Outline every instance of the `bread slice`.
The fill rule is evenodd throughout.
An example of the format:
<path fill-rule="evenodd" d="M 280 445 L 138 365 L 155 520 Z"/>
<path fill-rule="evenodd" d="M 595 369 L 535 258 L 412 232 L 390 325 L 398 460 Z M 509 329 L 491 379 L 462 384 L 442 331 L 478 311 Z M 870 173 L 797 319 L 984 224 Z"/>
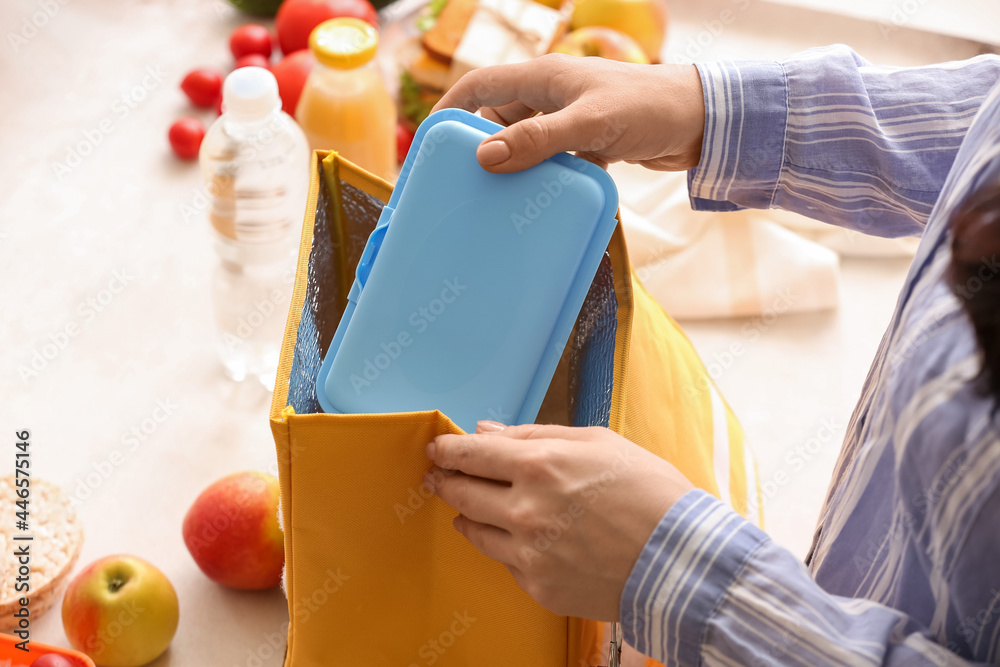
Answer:
<path fill-rule="evenodd" d="M 472 16 L 478 6 L 477 0 L 448 0 L 447 4 L 441 13 L 433 27 L 424 34 L 422 40 L 423 45 L 431 55 L 445 64 L 449 64 Z"/>
<path fill-rule="evenodd" d="M 17 516 L 15 476 L 0 477 L 0 584 L 0 631 L 7 631 L 17 628 L 13 614 L 20 606 L 19 600 L 26 594 L 15 590 L 20 564 L 15 553 L 17 544 L 30 545 L 30 619 L 36 619 L 56 603 L 82 551 L 83 529 L 69 498 L 58 486 L 39 479 L 31 479 L 29 503 L 28 531 L 21 531 L 16 528 Z M 14 536 L 34 536 L 32 541 L 14 541 Z"/>

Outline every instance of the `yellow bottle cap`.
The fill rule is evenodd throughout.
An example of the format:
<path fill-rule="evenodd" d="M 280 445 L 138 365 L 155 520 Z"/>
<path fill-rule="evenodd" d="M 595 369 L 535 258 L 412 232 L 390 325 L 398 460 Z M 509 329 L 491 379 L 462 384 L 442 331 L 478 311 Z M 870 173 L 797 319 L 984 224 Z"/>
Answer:
<path fill-rule="evenodd" d="M 341 17 L 328 20 L 318 25 L 312 32 L 309 39 L 310 48 L 319 62 L 326 66 L 338 69 L 352 69 L 365 64 L 371 60 L 375 54 L 378 43 L 378 34 L 376 29 L 368 23 L 360 19 L 347 17 Z"/>

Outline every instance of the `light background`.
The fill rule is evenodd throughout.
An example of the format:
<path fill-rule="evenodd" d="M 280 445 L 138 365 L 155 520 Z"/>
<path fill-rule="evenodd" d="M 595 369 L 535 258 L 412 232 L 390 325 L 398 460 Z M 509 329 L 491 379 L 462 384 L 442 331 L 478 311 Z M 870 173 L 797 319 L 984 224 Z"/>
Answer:
<path fill-rule="evenodd" d="M 118 551 L 149 558 L 167 573 L 181 596 L 182 624 L 172 649 L 154 665 L 279 665 L 281 651 L 269 648 L 287 617 L 280 593 L 240 594 L 209 584 L 191 560 L 180 537 L 181 520 L 191 500 L 211 481 L 237 469 L 272 469 L 273 446 L 266 419 L 268 395 L 253 385 L 236 386 L 224 379 L 216 364 L 207 284 L 214 261 L 207 224 L 201 219 L 184 220 L 182 204 L 195 205 L 200 187 L 197 169 L 172 157 L 165 134 L 173 119 L 192 113 L 176 85 L 195 66 L 229 67 L 227 36 L 244 20 L 220 0 L 5 0 L 0 6 L 0 235 L 0 444 L 13 460 L 14 430 L 31 429 L 34 473 L 57 482 L 79 498 L 87 535 L 82 564 Z M 720 375 L 719 385 L 741 419 L 757 451 L 763 481 L 786 479 L 766 501 L 767 526 L 778 541 L 804 556 L 850 412 L 897 295 L 908 260 L 851 260 L 842 262 L 841 308 L 835 312 L 781 317 Z M 851 15 L 815 12 L 820 0 L 783 0 L 793 7 L 760 0 L 673 0 L 669 52 L 681 55 L 725 10 L 737 8 L 734 21 L 702 47 L 696 58 L 775 57 L 810 46 L 844 41 L 875 62 L 902 65 L 965 58 L 980 52 L 1000 21 L 994 0 L 925 0 L 899 25 L 876 21 L 917 0 L 842 0 L 822 5 Z M 697 347 L 709 363 L 740 336 L 741 321 L 685 323 Z M 17 370 L 69 323 L 80 329 L 37 376 L 22 381 Z M 135 277 L 91 320 L 79 310 L 80 304 L 101 294 L 117 270 Z M 835 429 L 801 470 L 794 470 L 786 457 L 817 434 L 825 422 Z M 8 38 L 47 3 L 58 7 L 36 34 L 15 49 Z M 66 644 L 57 612 L 33 625 L 35 640 Z M 60 177 L 53 167 L 81 142 L 95 144 L 79 165 Z M 147 434 L 119 466 L 108 464 L 113 451 L 126 452 L 125 433 L 146 426 Z M 162 424 L 150 421 L 159 400 L 177 406 Z M 949 36 L 932 35 L 923 28 L 946 30 Z"/>

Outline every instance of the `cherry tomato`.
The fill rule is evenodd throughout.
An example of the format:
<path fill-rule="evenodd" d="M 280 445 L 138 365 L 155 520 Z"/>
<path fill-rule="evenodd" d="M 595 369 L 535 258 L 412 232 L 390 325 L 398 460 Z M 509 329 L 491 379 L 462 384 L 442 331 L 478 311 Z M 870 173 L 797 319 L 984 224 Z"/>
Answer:
<path fill-rule="evenodd" d="M 316 61 L 311 51 L 307 49 L 298 51 L 284 58 L 272 67 L 271 70 L 277 80 L 279 92 L 282 102 L 282 108 L 287 113 L 294 116 L 297 104 L 306 81 Z"/>
<path fill-rule="evenodd" d="M 65 657 L 55 653 L 49 653 L 39 657 L 31 663 L 31 667 L 75 667 L 76 663 Z"/>
<path fill-rule="evenodd" d="M 266 27 L 256 24 L 247 24 L 234 30 L 230 38 L 230 49 L 234 58 L 239 59 L 250 54 L 257 54 L 269 59 L 272 52 L 272 38 Z"/>
<path fill-rule="evenodd" d="M 169 129 L 168 137 L 171 145 L 177 156 L 183 159 L 192 160 L 198 157 L 200 146 L 205 135 L 205 127 L 199 119 L 187 117 L 177 120 Z"/>
<path fill-rule="evenodd" d="M 212 108 L 221 95 L 223 76 L 219 71 L 208 68 L 199 68 L 188 73 L 181 82 L 181 89 L 195 106 L 206 108 Z"/>
<path fill-rule="evenodd" d="M 412 143 L 414 136 L 414 132 L 405 124 L 401 122 L 397 124 L 396 134 L 397 156 L 399 165 L 403 164 Z"/>
<path fill-rule="evenodd" d="M 237 59 L 234 65 L 234 70 L 244 67 L 250 66 L 254 66 L 268 69 L 270 66 L 270 61 L 262 55 L 256 54 L 248 54 Z"/>
<path fill-rule="evenodd" d="M 353 17 L 362 19 L 378 29 L 378 14 L 372 4 L 366 0 L 285 0 L 280 7 L 276 16 L 275 25 L 279 44 L 283 53 L 287 55 L 299 50 L 308 48 L 309 35 L 316 26 L 328 19 L 340 17 Z"/>

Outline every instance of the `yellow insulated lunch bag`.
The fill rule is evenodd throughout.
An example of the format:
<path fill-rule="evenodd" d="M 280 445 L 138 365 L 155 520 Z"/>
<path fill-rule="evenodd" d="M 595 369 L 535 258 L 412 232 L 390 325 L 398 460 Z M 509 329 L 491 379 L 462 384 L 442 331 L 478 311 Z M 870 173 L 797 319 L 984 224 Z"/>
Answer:
<path fill-rule="evenodd" d="M 286 587 L 290 617 L 285 667 L 511 667 L 587 667 L 606 664 L 608 630 L 603 623 L 557 616 L 547 611 L 520 590 L 505 568 L 482 555 L 451 527 L 455 511 L 424 490 L 420 481 L 430 465 L 423 448 L 437 434 L 462 432 L 439 411 L 385 414 L 324 414 L 317 403 L 316 376 L 343 312 L 357 263 L 392 187 L 332 152 L 317 151 L 313 156 L 312 177 L 292 302 L 285 333 L 270 414 L 278 458 L 286 563 Z M 759 523 L 759 499 L 755 468 L 739 425 L 683 332 L 642 287 L 631 269 L 620 225 L 595 277 L 536 421 L 578 426 L 604 425 L 675 464 L 694 484 L 731 503 L 738 512 Z"/>

